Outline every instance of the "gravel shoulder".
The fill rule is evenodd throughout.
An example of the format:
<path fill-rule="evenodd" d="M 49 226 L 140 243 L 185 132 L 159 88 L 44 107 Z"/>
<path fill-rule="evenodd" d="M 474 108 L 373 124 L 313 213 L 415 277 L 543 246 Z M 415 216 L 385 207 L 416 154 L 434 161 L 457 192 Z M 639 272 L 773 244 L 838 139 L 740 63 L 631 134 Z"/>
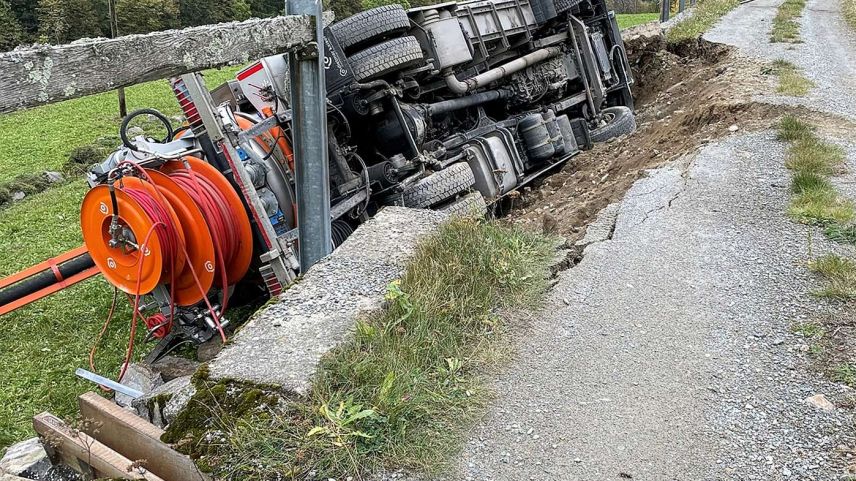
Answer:
<path fill-rule="evenodd" d="M 856 80 L 856 36 L 846 24 L 841 14 L 841 0 L 808 0 L 801 21 L 801 43 L 770 43 L 769 39 L 776 10 L 783 0 L 755 0 L 740 6 L 724 17 L 704 38 L 710 41 L 735 46 L 746 55 L 770 61 L 778 59 L 786 60 L 801 68 L 804 75 L 816 85 L 806 97 L 790 97 L 778 95 L 759 95 L 758 99 L 765 102 L 802 106 L 856 120 Z"/>

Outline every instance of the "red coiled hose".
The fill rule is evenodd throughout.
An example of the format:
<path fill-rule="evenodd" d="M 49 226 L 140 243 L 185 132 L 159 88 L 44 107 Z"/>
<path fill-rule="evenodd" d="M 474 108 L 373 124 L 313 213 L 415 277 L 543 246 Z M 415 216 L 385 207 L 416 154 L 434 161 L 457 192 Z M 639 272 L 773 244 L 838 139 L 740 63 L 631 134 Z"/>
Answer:
<path fill-rule="evenodd" d="M 152 235 L 158 235 L 165 266 L 164 273 L 170 275 L 170 314 L 169 319 L 159 313 L 144 319 L 145 324 L 156 336 L 161 337 L 170 330 L 175 310 L 174 289 L 177 266 L 181 253 L 187 260 L 187 264 L 223 342 L 226 338 L 219 316 L 211 304 L 195 270 L 182 237 L 179 233 L 180 226 L 174 224 L 166 198 L 155 188 L 156 196 L 145 190 L 128 188 L 121 189 L 136 202 L 153 223 L 139 247 L 141 253 L 145 252 Z M 228 306 L 229 288 L 225 265 L 238 255 L 240 232 L 236 221 L 232 216 L 223 193 L 205 177 L 196 174 L 191 170 L 175 171 L 170 176 L 194 201 L 203 213 L 214 243 L 217 266 L 222 283 L 223 300 L 220 312 L 224 312 Z M 140 311 L 140 284 L 146 255 L 141 255 L 138 269 L 136 293 L 132 301 L 133 309 L 129 342 L 118 379 L 121 383 L 133 356 L 137 323 Z M 118 290 L 116 290 L 110 312 L 90 352 L 90 368 L 95 371 L 94 359 L 97 348 L 113 317 Z M 128 164 L 135 169 L 144 180 L 153 183 L 144 170 L 131 161 L 123 161 L 116 169 Z"/>

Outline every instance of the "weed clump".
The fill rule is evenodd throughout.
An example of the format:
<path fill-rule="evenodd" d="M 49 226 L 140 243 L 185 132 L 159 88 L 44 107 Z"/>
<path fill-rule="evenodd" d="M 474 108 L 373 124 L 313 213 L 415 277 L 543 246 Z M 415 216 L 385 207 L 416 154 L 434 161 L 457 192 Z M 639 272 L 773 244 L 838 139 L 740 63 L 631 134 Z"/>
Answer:
<path fill-rule="evenodd" d="M 846 224 L 852 221 L 854 214 L 854 207 L 852 203 L 838 194 L 828 178 L 842 168 L 845 158 L 843 150 L 839 147 L 824 141 L 815 135 L 813 127 L 788 114 L 780 120 L 777 138 L 791 142 L 784 165 L 792 172 L 791 190 L 794 194 L 788 211 L 790 216 L 798 222 L 825 227 L 836 224 Z"/>
<path fill-rule="evenodd" d="M 806 3 L 805 0 L 785 0 L 779 7 L 776 15 L 773 20 L 770 42 L 800 43 L 800 24 L 795 20 L 801 16 Z"/>
<path fill-rule="evenodd" d="M 777 133 L 777 139 L 788 142 L 814 138 L 814 127 L 811 125 L 800 120 L 795 115 L 785 115 L 779 122 Z"/>
<path fill-rule="evenodd" d="M 854 31 L 856 31 L 856 0 L 843 0 L 841 7 L 843 16 L 845 20 Z"/>
<path fill-rule="evenodd" d="M 812 81 L 806 78 L 802 73 L 801 69 L 795 65 L 784 60 L 779 59 L 774 61 L 771 68 L 766 71 L 776 74 L 779 79 L 779 85 L 776 92 L 786 95 L 795 96 L 805 96 L 815 85 Z"/>
<path fill-rule="evenodd" d="M 822 275 L 828 283 L 823 288 L 814 292 L 816 296 L 845 300 L 850 300 L 856 298 L 856 263 L 852 260 L 833 254 L 829 254 L 809 262 L 809 268 L 813 271 Z"/>

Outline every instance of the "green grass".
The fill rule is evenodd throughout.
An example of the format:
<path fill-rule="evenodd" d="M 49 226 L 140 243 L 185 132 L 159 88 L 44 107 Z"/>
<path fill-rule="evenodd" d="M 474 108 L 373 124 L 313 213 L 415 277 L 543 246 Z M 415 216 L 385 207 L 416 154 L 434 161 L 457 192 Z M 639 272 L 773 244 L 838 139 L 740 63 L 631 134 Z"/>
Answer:
<path fill-rule="evenodd" d="M 87 358 L 90 345 L 100 328 L 112 298 L 112 290 L 102 278 L 96 277 L 0 318 L 0 363 L 4 366 L 2 388 L 0 392 L 0 448 L 32 435 L 32 416 L 47 409 L 60 416 L 72 417 L 77 410 L 75 396 L 94 388 L 92 384 L 78 379 L 74 374 L 74 368 L 88 366 Z M 77 223 L 79 202 L 86 190 L 84 182 L 77 181 L 36 195 L 3 211 L 0 217 L 0 276 L 6 275 L 82 244 Z M 126 302 L 121 302 L 118 314 L 99 351 L 99 370 L 114 377 L 127 342 L 129 311 Z"/>
<path fill-rule="evenodd" d="M 617 14 L 616 17 L 620 29 L 626 29 L 638 25 L 660 20 L 659 19 L 659 13 L 638 13 L 636 14 Z"/>
<path fill-rule="evenodd" d="M 825 334 L 825 328 L 820 323 L 814 322 L 804 322 L 793 325 L 791 329 L 793 333 L 797 334 L 810 339 L 823 337 Z"/>
<path fill-rule="evenodd" d="M 359 479 L 366 473 L 382 467 L 402 467 L 430 473 L 438 471 L 463 444 L 467 430 L 482 413 L 491 393 L 481 375 L 507 351 L 503 321 L 497 311 L 537 303 L 546 288 L 547 265 L 554 251 L 548 239 L 496 224 L 457 218 L 421 243 L 400 281 L 389 285 L 384 311 L 357 323 L 353 337 L 327 356 L 315 376 L 309 397 L 275 409 L 239 409 L 246 414 L 236 418 L 228 411 L 215 408 L 224 404 L 215 396 L 231 390 L 221 385 L 201 387 L 193 402 L 209 421 L 207 428 L 225 434 L 225 440 L 211 442 L 203 430 L 193 433 L 196 440 L 183 443 L 193 452 L 206 454 L 199 463 L 213 469 L 217 478 L 229 480 L 304 479 L 309 471 L 315 472 L 314 479 Z M 182 425 L 199 427 L 200 422 L 185 422 L 199 415 L 191 409 L 175 422 L 166 439 L 183 440 Z M 252 388 L 237 396 L 243 399 L 261 396 Z"/>
<path fill-rule="evenodd" d="M 698 38 L 708 30 L 715 25 L 720 18 L 733 9 L 739 4 L 739 0 L 699 0 L 691 16 L 677 24 L 667 32 L 667 40 L 671 43 L 677 43 Z"/>
<path fill-rule="evenodd" d="M 774 60 L 772 71 L 779 77 L 779 85 L 776 92 L 786 95 L 795 96 L 804 96 L 815 86 L 813 82 L 803 76 L 801 70 L 796 66 L 789 62 L 782 60 Z"/>
<path fill-rule="evenodd" d="M 789 150 L 788 156 L 786 162 L 786 167 L 796 172 L 809 172 L 824 176 L 830 176 L 841 170 L 845 160 L 845 154 L 841 147 L 827 143 L 817 138 L 808 138 L 794 142 Z"/>
<path fill-rule="evenodd" d="M 808 321 L 795 324 L 791 328 L 792 333 L 802 336 L 809 346 L 809 352 L 815 359 L 821 359 L 826 352 L 825 348 L 826 342 L 825 338 L 826 334 L 826 329 L 821 323 L 813 321 Z"/>
<path fill-rule="evenodd" d="M 856 31 L 856 0 L 843 0 L 841 8 L 842 8 L 842 14 L 845 20 L 854 31 Z"/>
<path fill-rule="evenodd" d="M 785 0 L 779 7 L 776 15 L 773 20 L 770 42 L 800 43 L 800 24 L 795 20 L 801 16 L 806 3 L 805 0 Z"/>
<path fill-rule="evenodd" d="M 850 224 L 846 225 L 836 224 L 830 224 L 824 228 L 824 234 L 830 239 L 839 243 L 856 245 L 856 225 Z"/>
<path fill-rule="evenodd" d="M 822 275 L 827 283 L 820 289 L 815 291 L 814 294 L 820 297 L 832 298 L 843 300 L 851 300 L 856 298 L 856 261 L 833 254 L 828 254 L 809 262 L 809 268 L 813 271 Z"/>
<path fill-rule="evenodd" d="M 20 175 L 37 173 L 46 170 L 61 170 L 68 160 L 70 154 L 75 148 L 91 144 L 105 137 L 110 145 L 119 145 L 118 128 L 119 122 L 117 98 L 114 91 L 62 102 L 0 116 L 0 180 L 1 185 Z M 125 89 L 129 111 L 144 107 L 155 108 L 169 115 L 179 115 L 178 106 L 166 80 L 161 80 L 133 86 Z M 235 75 L 236 68 L 206 71 L 206 82 L 211 89 Z"/>
<path fill-rule="evenodd" d="M 787 115 L 782 117 L 778 125 L 777 132 L 777 139 L 790 142 L 815 138 L 815 128 L 811 125 L 802 121 L 793 115 Z"/>
<path fill-rule="evenodd" d="M 851 363 L 843 363 L 836 366 L 835 367 L 832 372 L 832 377 L 833 381 L 842 383 L 852 388 L 856 388 L 856 366 Z"/>
<path fill-rule="evenodd" d="M 782 118 L 778 128 L 778 138 L 790 142 L 785 164 L 792 173 L 791 189 L 794 194 L 788 210 L 790 216 L 798 222 L 827 227 L 831 225 L 847 225 L 854 219 L 854 207 L 852 203 L 838 194 L 829 180 L 829 176 L 833 175 L 842 168 L 845 158 L 843 150 L 839 147 L 828 143 L 817 137 L 812 126 L 789 115 Z"/>

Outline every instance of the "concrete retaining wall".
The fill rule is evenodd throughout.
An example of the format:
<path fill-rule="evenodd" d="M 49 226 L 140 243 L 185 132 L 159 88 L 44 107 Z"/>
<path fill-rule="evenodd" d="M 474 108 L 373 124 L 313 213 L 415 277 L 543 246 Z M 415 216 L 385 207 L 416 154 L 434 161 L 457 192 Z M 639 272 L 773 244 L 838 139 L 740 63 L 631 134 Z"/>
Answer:
<path fill-rule="evenodd" d="M 387 206 L 372 219 L 359 227 L 353 235 L 330 256 L 311 268 L 306 275 L 282 294 L 277 301 L 262 309 L 235 335 L 232 342 L 210 364 L 211 378 L 279 385 L 287 392 L 304 395 L 310 387 L 310 379 L 323 355 L 344 340 L 362 314 L 380 307 L 388 284 L 400 276 L 419 239 L 436 229 L 447 216 L 438 212 Z"/>

